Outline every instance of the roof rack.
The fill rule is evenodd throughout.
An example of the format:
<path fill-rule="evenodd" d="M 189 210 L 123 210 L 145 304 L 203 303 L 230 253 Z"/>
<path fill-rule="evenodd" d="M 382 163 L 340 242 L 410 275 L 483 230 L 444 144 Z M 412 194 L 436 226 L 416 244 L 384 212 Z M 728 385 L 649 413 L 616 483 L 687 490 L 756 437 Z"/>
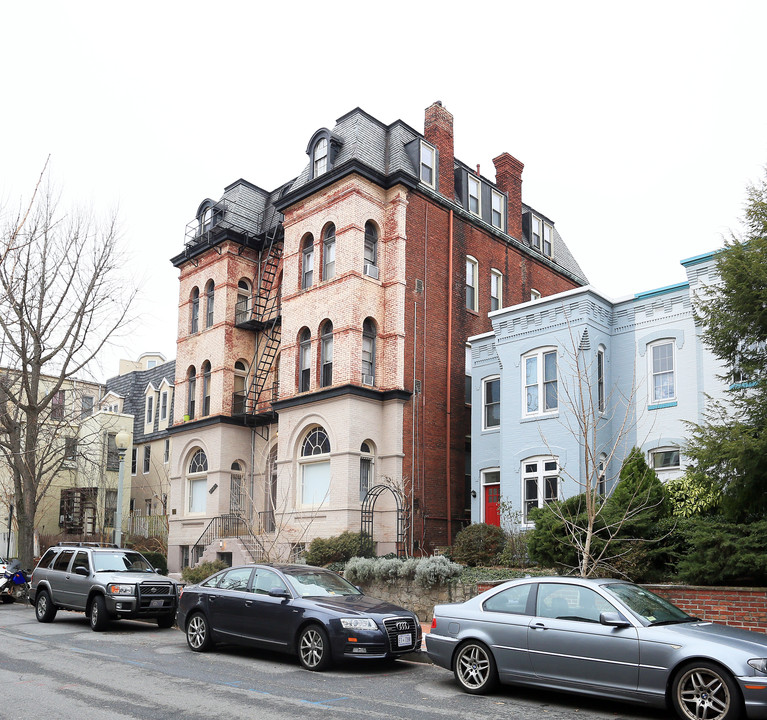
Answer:
<path fill-rule="evenodd" d="M 87 547 L 110 548 L 115 548 L 119 547 L 116 543 L 94 542 L 68 541 L 61 541 L 57 543 L 57 546 L 68 546 Z"/>

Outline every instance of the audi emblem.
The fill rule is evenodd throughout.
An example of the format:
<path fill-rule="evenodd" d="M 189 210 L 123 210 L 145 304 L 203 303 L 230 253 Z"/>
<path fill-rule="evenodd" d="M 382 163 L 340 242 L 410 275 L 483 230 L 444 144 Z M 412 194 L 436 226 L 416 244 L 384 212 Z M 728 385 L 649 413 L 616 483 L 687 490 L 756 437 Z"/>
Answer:
<path fill-rule="evenodd" d="M 396 625 L 397 630 L 403 631 L 408 629 L 409 625 L 407 621 L 400 621 L 402 622 L 397 622 Z"/>

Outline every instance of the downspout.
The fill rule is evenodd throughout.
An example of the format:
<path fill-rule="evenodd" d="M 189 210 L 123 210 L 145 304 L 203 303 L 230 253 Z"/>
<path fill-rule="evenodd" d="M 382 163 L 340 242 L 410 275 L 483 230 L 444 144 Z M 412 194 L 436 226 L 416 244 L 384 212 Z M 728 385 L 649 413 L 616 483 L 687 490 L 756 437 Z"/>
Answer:
<path fill-rule="evenodd" d="M 446 396 L 446 502 L 447 528 L 447 544 L 451 545 L 452 530 L 451 485 L 451 379 L 452 343 L 453 296 L 452 292 L 453 282 L 453 209 L 449 210 L 449 255 L 448 278 L 448 314 L 447 347 Z"/>

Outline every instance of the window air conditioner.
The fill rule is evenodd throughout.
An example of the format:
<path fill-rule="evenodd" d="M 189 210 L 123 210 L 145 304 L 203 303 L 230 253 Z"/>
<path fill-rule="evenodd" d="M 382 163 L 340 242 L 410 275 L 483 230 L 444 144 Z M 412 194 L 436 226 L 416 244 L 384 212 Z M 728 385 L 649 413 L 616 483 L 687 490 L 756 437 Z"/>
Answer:
<path fill-rule="evenodd" d="M 373 386 L 374 384 L 374 376 L 372 375 L 366 374 L 362 374 L 362 384 L 364 385 Z"/>
<path fill-rule="evenodd" d="M 375 265 L 367 263 L 364 266 L 364 274 L 374 279 L 379 279 L 379 268 Z"/>

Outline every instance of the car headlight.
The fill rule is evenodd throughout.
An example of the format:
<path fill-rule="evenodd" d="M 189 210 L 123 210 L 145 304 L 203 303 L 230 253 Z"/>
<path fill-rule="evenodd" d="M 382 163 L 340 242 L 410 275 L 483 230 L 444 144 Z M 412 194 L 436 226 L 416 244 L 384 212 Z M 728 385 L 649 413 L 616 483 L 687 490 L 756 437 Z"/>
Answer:
<path fill-rule="evenodd" d="M 762 673 L 767 674 L 767 658 L 748 659 L 748 664 L 753 668 L 758 671 Z"/>
<path fill-rule="evenodd" d="M 341 618 L 341 624 L 344 629 L 355 630 L 374 630 L 378 629 L 376 623 L 370 618 Z"/>
<path fill-rule="evenodd" d="M 135 594 L 135 586 L 126 584 L 110 584 L 107 588 L 108 592 L 112 595 L 118 595 L 122 596 Z"/>

